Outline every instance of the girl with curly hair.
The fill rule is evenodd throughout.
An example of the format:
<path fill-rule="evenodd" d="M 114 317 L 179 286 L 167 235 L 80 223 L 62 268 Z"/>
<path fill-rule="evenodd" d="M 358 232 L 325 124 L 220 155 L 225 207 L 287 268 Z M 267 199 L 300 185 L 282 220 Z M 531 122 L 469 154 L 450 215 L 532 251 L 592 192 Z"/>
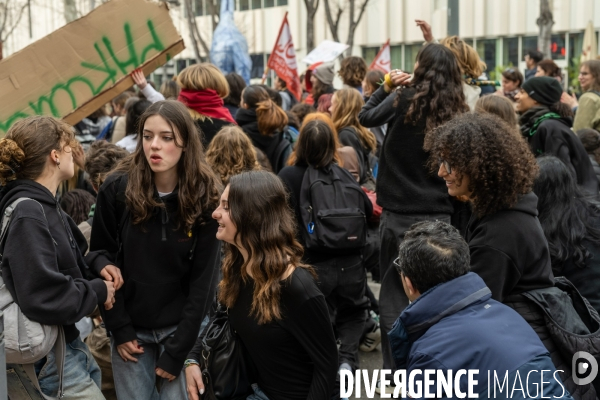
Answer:
<path fill-rule="evenodd" d="M 383 207 L 380 225 L 381 244 L 380 265 L 382 284 L 380 295 L 380 316 L 385 369 L 392 367 L 391 355 L 385 332 L 390 331 L 393 324 L 408 302 L 398 275 L 391 266 L 398 253 L 398 245 L 406 230 L 415 223 L 425 220 L 439 220 L 450 223 L 453 207 L 443 182 L 439 177 L 432 176 L 426 167 L 428 154 L 423 148 L 424 141 L 433 129 L 458 115 L 469 111 L 462 88 L 463 81 L 456 57 L 448 48 L 438 44 L 427 44 L 418 53 L 413 76 L 397 70 L 391 72 L 393 83 L 399 87 L 395 102 L 395 115 L 382 147 L 377 180 L 377 203 Z"/>
<path fill-rule="evenodd" d="M 90 266 L 94 271 L 118 270 L 125 283 L 117 292 L 116 308 L 104 315 L 105 328 L 111 332 L 112 364 L 118 398 L 171 399 L 186 398 L 185 379 L 181 372 L 187 355 L 198 337 L 202 323 L 213 301 L 218 278 L 221 247 L 215 236 L 218 227 L 211 215 L 218 205 L 221 183 L 205 159 L 199 132 L 187 108 L 180 102 L 169 100 L 155 103 L 141 116 L 138 129 L 138 143 L 131 159 L 124 160 L 106 180 L 99 191 L 91 237 L 91 249 L 104 251 Z M 159 377 L 161 382 L 159 395 L 155 382 Z"/>
<path fill-rule="evenodd" d="M 341 62 L 338 74 L 342 80 L 343 84 L 350 88 L 353 88 L 363 94 L 363 90 L 362 83 L 367 73 L 368 69 L 366 62 L 362 57 L 354 56 L 350 56 L 344 58 Z"/>
<path fill-rule="evenodd" d="M 223 278 L 219 285 L 219 301 L 228 308 L 228 317 L 232 327 L 245 346 L 248 358 L 256 367 L 254 391 L 247 399 L 295 400 L 306 399 L 328 399 L 333 392 L 338 362 L 338 353 L 325 299 L 318 287 L 312 268 L 302 263 L 303 247 L 297 240 L 293 213 L 288 206 L 286 189 L 279 177 L 265 171 L 250 171 L 233 176 L 222 194 L 219 207 L 211 215 L 220 224 L 216 237 L 225 243 L 225 257 L 222 264 Z M 199 400 L 199 393 L 204 393 L 204 386 L 198 361 L 203 354 L 202 343 L 199 339 L 190 354 L 185 371 L 188 383 L 188 392 L 190 400 Z"/>
<path fill-rule="evenodd" d="M 234 126 L 228 126 L 223 128 L 213 139 L 207 150 L 206 157 L 209 164 L 220 177 L 224 186 L 228 183 L 231 176 L 247 171 L 260 169 L 257 159 L 256 151 L 251 141 L 241 128 Z"/>
<path fill-rule="evenodd" d="M 469 199 L 474 213 L 467 228 L 466 238 L 471 249 L 471 268 L 481 276 L 491 290 L 494 299 L 500 301 L 514 293 L 551 286 L 553 277 L 545 238 L 537 220 L 537 196 L 531 191 L 538 168 L 535 159 L 523 141 L 514 140 L 509 126 L 498 118 L 489 114 L 467 114 L 458 117 L 435 130 L 428 138 L 425 144 L 430 151 L 429 165 L 445 182 L 449 195 Z"/>
<path fill-rule="evenodd" d="M 359 183 L 364 186 L 370 184 L 369 190 L 374 190 L 374 179 L 372 173 L 370 164 L 371 156 L 375 151 L 377 147 L 377 142 L 374 134 L 360 124 L 358 120 L 358 114 L 363 106 L 364 102 L 361 95 L 357 90 L 347 88 L 338 91 L 333 94 L 330 110 L 333 122 L 338 133 L 340 143 L 345 146 L 351 146 L 355 150 L 359 160 L 360 170 L 360 178 Z"/>

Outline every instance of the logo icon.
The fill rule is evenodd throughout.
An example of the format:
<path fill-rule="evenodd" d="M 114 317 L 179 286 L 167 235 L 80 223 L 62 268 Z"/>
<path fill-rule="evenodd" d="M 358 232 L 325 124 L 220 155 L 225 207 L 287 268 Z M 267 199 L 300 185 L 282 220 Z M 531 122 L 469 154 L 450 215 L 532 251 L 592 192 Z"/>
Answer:
<path fill-rule="evenodd" d="M 572 363 L 573 379 L 574 383 L 578 385 L 586 385 L 591 383 L 595 379 L 598 374 L 598 363 L 594 357 L 591 354 L 584 351 L 580 351 L 575 353 L 572 359 Z"/>

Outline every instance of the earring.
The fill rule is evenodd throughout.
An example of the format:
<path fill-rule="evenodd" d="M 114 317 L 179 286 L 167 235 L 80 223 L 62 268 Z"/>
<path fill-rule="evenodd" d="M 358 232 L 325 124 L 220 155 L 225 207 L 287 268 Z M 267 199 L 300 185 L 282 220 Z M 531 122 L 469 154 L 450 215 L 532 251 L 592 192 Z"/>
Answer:
<path fill-rule="evenodd" d="M 60 162 L 58 158 L 56 158 L 55 163 L 56 161 L 57 168 L 60 169 Z"/>

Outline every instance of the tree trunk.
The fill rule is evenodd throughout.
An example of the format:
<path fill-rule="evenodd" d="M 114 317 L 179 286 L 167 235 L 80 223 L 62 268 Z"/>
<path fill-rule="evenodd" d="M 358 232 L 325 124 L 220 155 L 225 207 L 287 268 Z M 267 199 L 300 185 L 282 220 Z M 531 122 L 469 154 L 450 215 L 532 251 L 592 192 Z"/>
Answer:
<path fill-rule="evenodd" d="M 540 15 L 537 20 L 537 24 L 539 27 L 538 46 L 538 50 L 544 54 L 544 58 L 552 59 L 551 46 L 551 41 L 552 27 L 554 23 L 551 9 L 549 0 L 540 0 Z"/>
<path fill-rule="evenodd" d="M 3 58 L 3 40 L 0 39 L 0 60 L 4 59 Z"/>
<path fill-rule="evenodd" d="M 67 23 L 68 23 L 77 19 L 77 8 L 75 0 L 64 0 L 64 16 Z"/>
<path fill-rule="evenodd" d="M 332 35 L 333 41 L 340 42 L 338 33 L 339 23 L 343 12 L 343 8 L 338 7 L 336 14 L 335 21 L 333 15 L 331 11 L 330 0 L 324 0 L 325 9 L 326 13 L 327 21 Z"/>
<path fill-rule="evenodd" d="M 349 0 L 350 13 L 349 20 L 349 27 L 347 43 L 349 46 L 345 53 L 347 57 L 351 55 L 354 41 L 355 32 L 364 14 L 364 12 L 369 1 L 370 0 L 364 0 L 359 9 L 358 16 L 355 21 L 355 0 Z"/>
<path fill-rule="evenodd" d="M 315 46 L 314 41 L 314 20 L 319 4 L 319 0 L 304 0 L 306 6 L 307 12 L 307 53 L 313 50 Z"/>
<path fill-rule="evenodd" d="M 198 42 L 202 46 L 208 57 L 210 51 L 208 47 L 204 41 L 201 37 L 198 30 L 192 5 L 192 0 L 185 0 L 187 21 L 188 23 L 188 28 L 192 42 L 192 46 L 196 59 L 198 63 L 202 62 L 202 59 L 198 45 Z"/>

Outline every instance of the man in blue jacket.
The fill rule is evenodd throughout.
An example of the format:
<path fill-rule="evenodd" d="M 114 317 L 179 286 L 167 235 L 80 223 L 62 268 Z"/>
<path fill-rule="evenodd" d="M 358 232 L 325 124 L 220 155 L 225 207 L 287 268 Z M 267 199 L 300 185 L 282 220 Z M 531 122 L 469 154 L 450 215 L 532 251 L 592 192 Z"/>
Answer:
<path fill-rule="evenodd" d="M 428 380 L 424 379 L 426 370 L 436 371 L 427 391 L 441 397 L 472 397 L 505 399 L 548 398 L 573 399 L 562 383 L 543 344 L 527 322 L 511 308 L 491 299 L 491 291 L 477 274 L 470 272 L 470 255 L 468 246 L 455 228 L 441 221 L 416 223 L 406 234 L 399 250 L 399 256 L 394 264 L 400 275 L 404 289 L 411 303 L 400 316 L 388 334 L 396 367 L 405 370 L 407 376 L 413 375 L 419 383 L 407 386 L 408 394 L 412 398 L 425 397 Z M 460 370 L 466 371 L 458 380 L 458 386 L 452 378 L 452 395 L 438 388 L 440 373 L 457 377 Z M 479 370 L 472 377 L 468 377 L 468 370 Z"/>

